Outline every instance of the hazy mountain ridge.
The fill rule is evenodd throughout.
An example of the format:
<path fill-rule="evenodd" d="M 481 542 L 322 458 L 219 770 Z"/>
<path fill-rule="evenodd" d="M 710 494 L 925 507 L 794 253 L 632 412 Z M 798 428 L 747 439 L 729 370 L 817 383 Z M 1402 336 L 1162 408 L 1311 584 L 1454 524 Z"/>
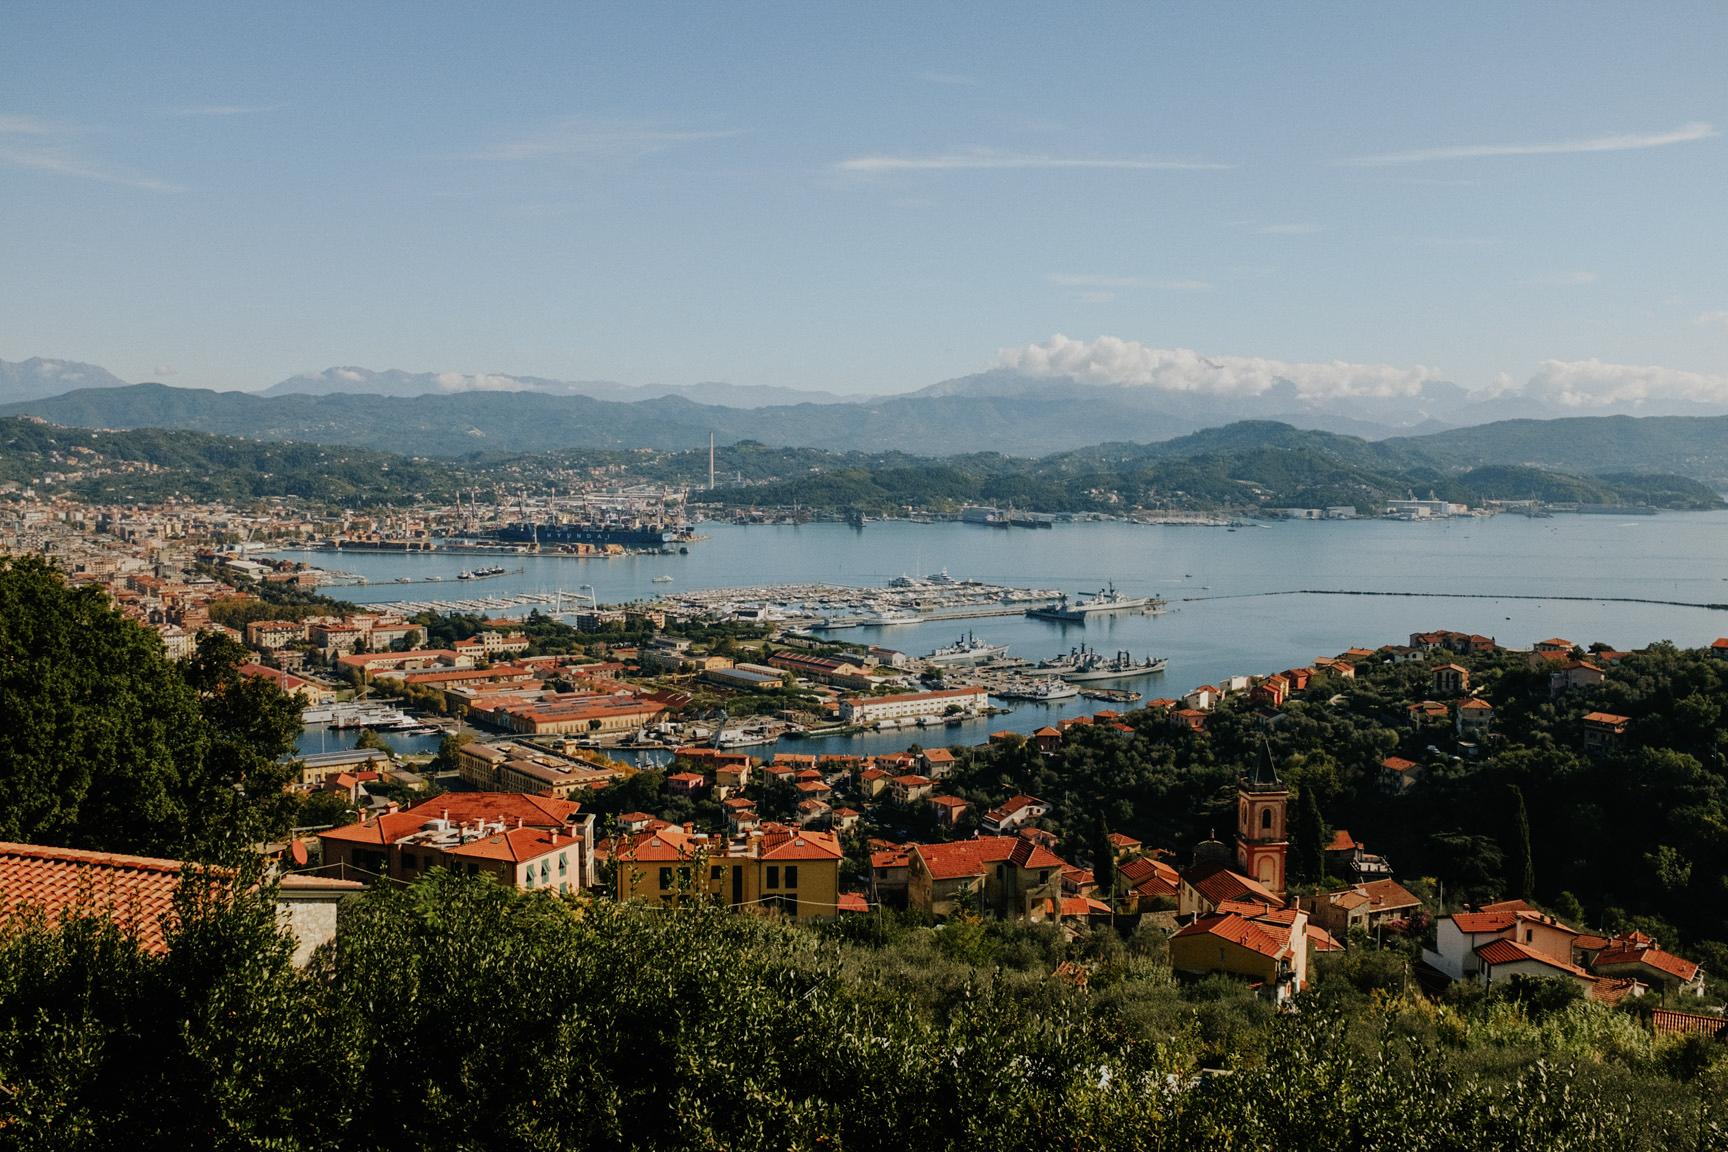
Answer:
<path fill-rule="evenodd" d="M 419 455 L 463 456 L 473 452 L 524 452 L 571 448 L 629 447 L 684 448 L 707 445 L 711 432 L 722 444 L 742 440 L 836 450 L 903 451 L 932 456 L 992 450 L 1014 455 L 1039 455 L 1095 442 L 1111 435 L 1156 440 L 1196 430 L 1196 423 L 1125 405 L 1075 405 L 1063 398 L 889 398 L 868 404 L 804 404 L 755 409 L 700 405 L 677 396 L 627 403 L 519 391 L 469 392 L 404 398 L 345 394 L 265 396 L 141 385 L 88 390 L 0 407 L 0 415 L 34 415 L 62 425 L 121 428 L 166 427 L 269 439 L 297 439 L 364 446 Z"/>
<path fill-rule="evenodd" d="M 98 366 L 80 362 L 34 357 L 20 362 L 0 361 L 0 402 L 12 402 L 58 395 L 77 389 L 90 388 L 124 387 L 127 383 Z"/>
<path fill-rule="evenodd" d="M 517 391 L 567 396 L 578 395 L 607 401 L 630 402 L 676 396 L 701 404 L 748 409 L 777 405 L 853 403 L 873 398 L 864 396 L 843 396 L 824 391 L 811 391 L 767 385 L 736 385 L 724 382 L 704 382 L 688 385 L 626 385 L 610 381 L 567 381 L 507 374 L 411 373 L 394 369 L 380 372 L 346 365 L 291 377 L 257 393 L 262 396 L 355 394 L 400 397 Z"/>

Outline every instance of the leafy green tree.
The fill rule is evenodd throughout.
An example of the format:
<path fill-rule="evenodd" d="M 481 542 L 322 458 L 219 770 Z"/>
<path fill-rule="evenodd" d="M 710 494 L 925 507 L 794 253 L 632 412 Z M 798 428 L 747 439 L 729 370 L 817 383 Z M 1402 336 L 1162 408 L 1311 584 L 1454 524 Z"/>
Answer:
<path fill-rule="evenodd" d="M 355 750 L 371 749 L 380 751 L 393 756 L 395 751 L 392 745 L 373 728 L 363 728 L 355 743 Z"/>
<path fill-rule="evenodd" d="M 0 564 L 0 747 L 0 835 L 6 839 L 191 859 L 225 859 L 286 828 L 295 806 L 281 794 L 294 769 L 281 758 L 291 752 L 299 729 L 298 706 L 271 681 L 239 676 L 244 650 L 218 636 L 207 636 L 184 667 L 167 658 L 156 635 L 119 615 L 99 587 L 69 588 L 55 569 L 31 557 Z"/>

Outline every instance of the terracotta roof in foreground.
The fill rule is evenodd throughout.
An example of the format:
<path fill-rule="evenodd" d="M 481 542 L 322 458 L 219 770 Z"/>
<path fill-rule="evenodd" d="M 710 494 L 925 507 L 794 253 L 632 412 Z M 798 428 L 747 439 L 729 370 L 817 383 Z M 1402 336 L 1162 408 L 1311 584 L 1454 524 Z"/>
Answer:
<path fill-rule="evenodd" d="M 175 860 L 14 843 L 0 843 L 0 895 L 8 915 L 27 907 L 40 908 L 50 919 L 81 907 L 107 913 L 125 927 L 136 932 L 144 950 L 159 953 L 167 951 L 160 919 L 170 912 L 183 865 Z"/>

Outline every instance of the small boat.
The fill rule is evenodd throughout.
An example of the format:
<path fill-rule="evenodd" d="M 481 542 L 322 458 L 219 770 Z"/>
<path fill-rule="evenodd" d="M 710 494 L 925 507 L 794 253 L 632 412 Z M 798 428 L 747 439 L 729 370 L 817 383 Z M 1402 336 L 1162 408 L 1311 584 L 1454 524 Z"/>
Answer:
<path fill-rule="evenodd" d="M 653 578 L 652 582 L 657 583 L 669 583 L 673 582 L 673 577 L 669 575 L 662 575 Z"/>

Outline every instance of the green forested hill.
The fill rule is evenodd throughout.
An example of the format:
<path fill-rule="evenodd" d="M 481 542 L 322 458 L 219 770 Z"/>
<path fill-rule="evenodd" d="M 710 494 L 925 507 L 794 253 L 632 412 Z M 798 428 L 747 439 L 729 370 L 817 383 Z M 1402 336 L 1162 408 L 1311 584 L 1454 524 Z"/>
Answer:
<path fill-rule="evenodd" d="M 1490 463 L 1523 464 L 1539 468 L 1597 473 L 1629 471 L 1675 473 L 1728 488 L 1728 417 L 1646 417 L 1612 416 L 1532 420 L 1513 420 L 1382 442 L 1388 450 L 1411 450 L 1452 465 L 1471 466 Z"/>
<path fill-rule="evenodd" d="M 267 497 L 292 496 L 328 503 L 403 503 L 419 498 L 447 500 L 472 476 L 463 466 L 362 449 L 303 443 L 265 441 L 159 429 L 120 431 L 66 428 L 17 417 L 0 418 L 0 479 L 26 484 L 51 473 L 63 477 L 49 485 L 95 502 L 158 502 L 171 496 L 206 501 L 246 501 Z"/>
<path fill-rule="evenodd" d="M 726 504 L 890 512 L 907 508 L 953 509 L 972 502 L 1046 512 L 1110 511 L 1149 508 L 1254 510 L 1263 508 L 1349 506 L 1370 514 L 1391 499 L 1433 496 L 1476 506 L 1489 499 L 1526 499 L 1698 509 L 1722 506 L 1708 485 L 1680 476 L 1626 472 L 1590 476 L 1587 459 L 1565 471 L 1502 463 L 1460 468 L 1410 447 L 1264 422 L 1247 422 L 1153 445 L 1110 444 L 1030 460 L 989 452 L 933 459 L 902 453 L 831 453 L 742 442 L 718 451 L 717 474 L 733 481 L 716 495 Z M 708 451 L 567 450 L 553 453 L 473 454 L 458 460 L 416 458 L 365 449 L 162 430 L 111 431 L 60 427 L 14 416 L 0 419 L 0 478 L 22 482 L 53 474 L 52 485 L 91 500 L 155 502 L 170 496 L 232 501 L 292 495 L 326 503 L 365 504 L 449 500 L 460 487 L 548 483 L 567 488 L 570 475 L 601 468 L 643 479 L 705 487 Z"/>

